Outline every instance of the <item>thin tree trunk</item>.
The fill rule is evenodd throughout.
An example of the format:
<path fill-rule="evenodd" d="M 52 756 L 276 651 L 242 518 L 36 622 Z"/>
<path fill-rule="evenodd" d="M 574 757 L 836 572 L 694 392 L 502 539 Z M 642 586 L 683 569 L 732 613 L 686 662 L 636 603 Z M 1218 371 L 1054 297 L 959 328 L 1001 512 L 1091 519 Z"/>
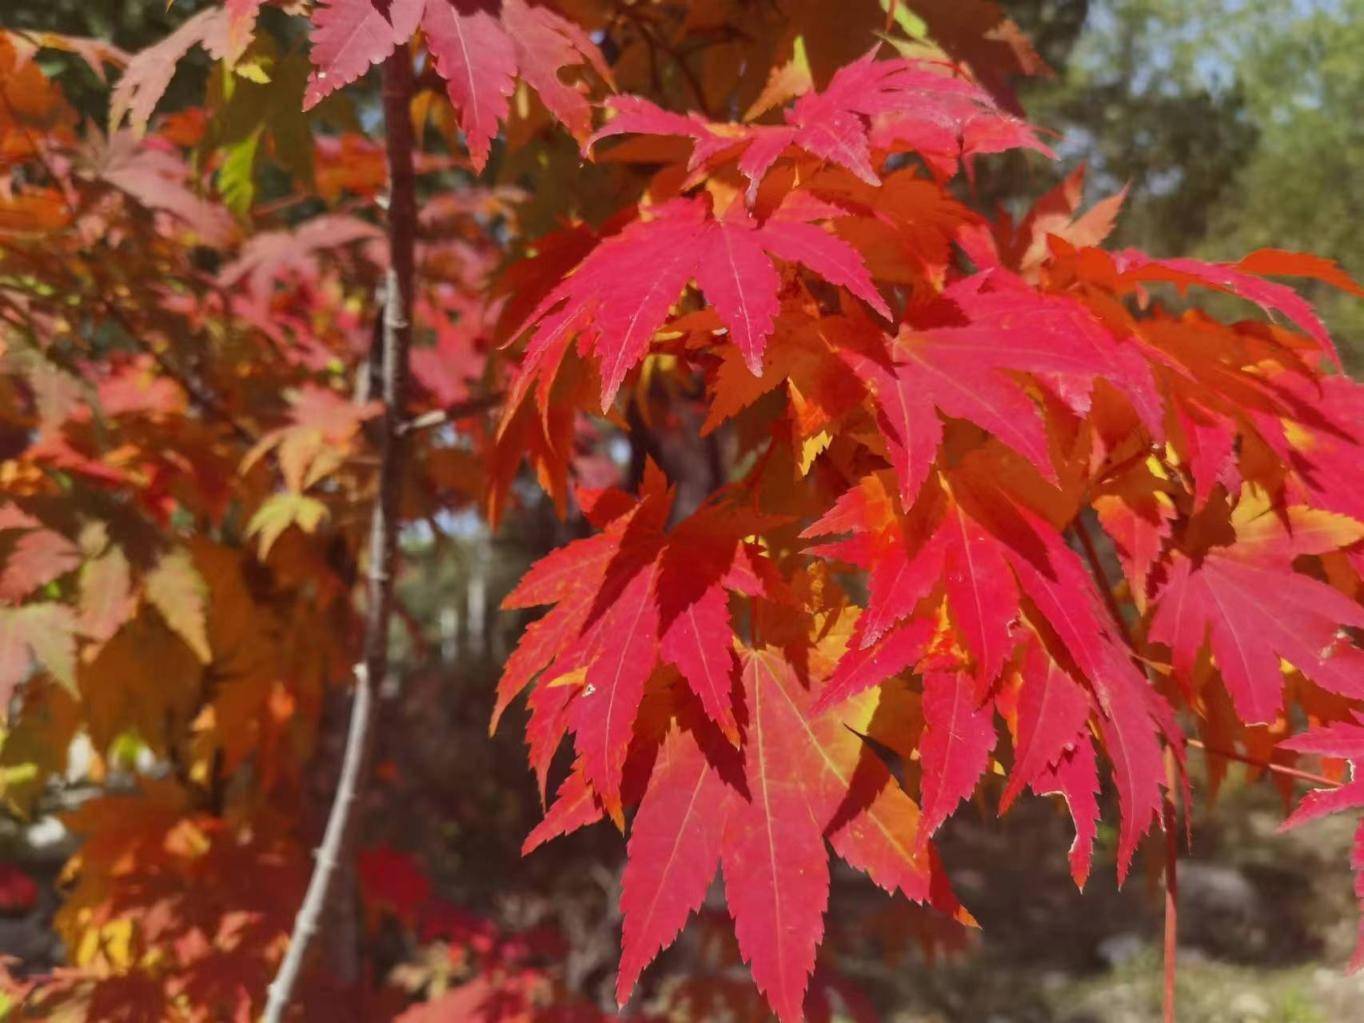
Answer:
<path fill-rule="evenodd" d="M 1174 797 L 1178 782 L 1178 767 L 1173 750 L 1167 747 L 1165 753 L 1167 787 L 1162 806 L 1162 818 L 1166 834 L 1166 853 L 1164 877 L 1165 889 L 1163 943 L 1163 1023 L 1176 1023 L 1176 989 L 1178 946 L 1178 839 L 1177 815 Z"/>
<path fill-rule="evenodd" d="M 400 490 L 405 468 L 406 443 L 404 430 L 414 279 L 416 213 L 412 133 L 409 106 L 413 85 L 411 54 L 402 46 L 383 65 L 383 91 L 390 190 L 388 226 L 390 250 L 383 323 L 382 368 L 383 415 L 378 483 L 369 536 L 363 658 L 355 667 L 355 685 L 348 736 L 336 792 L 310 882 L 296 920 L 288 952 L 269 990 L 264 1023 L 281 1023 L 294 996 L 308 952 L 349 857 L 374 734 L 376 690 L 388 672 L 388 637 L 392 610 Z"/>

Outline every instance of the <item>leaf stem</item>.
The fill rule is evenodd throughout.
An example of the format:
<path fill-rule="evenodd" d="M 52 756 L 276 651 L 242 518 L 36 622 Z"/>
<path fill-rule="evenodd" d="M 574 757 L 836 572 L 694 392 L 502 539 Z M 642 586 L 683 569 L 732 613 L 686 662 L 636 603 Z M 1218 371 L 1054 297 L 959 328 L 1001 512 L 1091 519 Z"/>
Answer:
<path fill-rule="evenodd" d="M 1209 746 L 1201 741 L 1192 738 L 1185 740 L 1189 746 L 1203 750 L 1206 754 L 1241 763 L 1298 780 L 1332 788 L 1340 787 L 1341 782 L 1323 775 L 1303 770 L 1287 765 L 1261 759 L 1235 752 Z"/>
<path fill-rule="evenodd" d="M 1162 1003 L 1164 1023 L 1175 1023 L 1178 938 L 1178 845 L 1177 824 L 1178 808 L 1175 801 L 1180 766 L 1173 749 L 1167 746 L 1164 752 L 1166 780 L 1161 809 L 1161 823 L 1165 833 L 1163 959 L 1163 982 Z M 1074 529 L 1107 608 L 1130 654 L 1136 656 L 1132 631 L 1115 596 L 1114 587 L 1103 565 L 1101 557 L 1082 515 L 1076 517 Z M 1186 806 L 1184 810 L 1187 817 L 1190 808 Z"/>
<path fill-rule="evenodd" d="M 1164 752 L 1167 780 L 1167 786 L 1162 805 L 1162 813 L 1165 836 L 1165 854 L 1164 877 L 1165 885 L 1163 947 L 1163 1023 L 1175 1023 L 1176 989 L 1178 950 L 1178 844 L 1177 810 L 1173 794 L 1177 789 L 1178 764 L 1173 749 L 1167 747 Z M 1185 807 L 1186 821 L 1189 808 Z"/>
<path fill-rule="evenodd" d="M 420 431 L 434 428 L 472 418 L 498 406 L 505 396 L 499 392 L 489 394 L 473 396 L 444 408 L 434 409 L 419 415 L 403 423 L 400 429 L 404 436 Z"/>
<path fill-rule="evenodd" d="M 1091 570 L 1097 581 L 1105 604 L 1128 647 L 1132 648 L 1132 636 L 1126 620 L 1114 594 L 1114 587 L 1109 578 L 1091 534 L 1081 515 L 1076 517 L 1074 529 L 1083 549 Z"/>
<path fill-rule="evenodd" d="M 389 671 L 389 626 L 393 615 L 393 585 L 396 568 L 399 497 L 406 459 L 405 418 L 415 265 L 416 211 L 413 153 L 414 143 L 409 108 L 413 79 L 410 51 L 403 45 L 383 65 L 383 95 L 390 188 L 388 228 L 390 253 L 383 318 L 382 357 L 383 414 L 378 485 L 371 521 L 362 661 L 355 666 L 355 688 L 346 745 L 334 799 L 305 897 L 297 916 L 289 948 L 269 992 L 263 1023 L 281 1023 L 294 996 L 308 952 L 349 857 L 372 745 L 375 721 L 375 690 Z"/>

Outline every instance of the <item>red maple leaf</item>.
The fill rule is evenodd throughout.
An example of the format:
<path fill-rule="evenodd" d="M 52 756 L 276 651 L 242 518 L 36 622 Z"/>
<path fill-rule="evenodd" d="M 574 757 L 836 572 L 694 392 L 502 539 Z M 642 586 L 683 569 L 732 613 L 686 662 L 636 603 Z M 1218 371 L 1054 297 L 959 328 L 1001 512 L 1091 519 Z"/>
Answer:
<path fill-rule="evenodd" d="M 672 504 L 660 477 L 638 504 L 627 501 L 601 534 L 568 545 L 535 564 L 504 602 L 508 608 L 555 604 L 547 614 L 530 625 L 507 662 L 499 686 L 495 722 L 510 701 L 538 675 L 544 676 L 532 699 L 532 723 L 545 729 L 534 734 L 540 751 L 535 760 L 545 763 L 566 731 L 573 731 L 585 776 L 611 815 L 619 817 L 626 756 L 648 680 L 660 665 L 675 664 L 707 714 L 733 743 L 739 740 L 732 693 L 737 670 L 726 594 L 751 586 L 747 574 L 736 567 L 742 537 L 761 521 L 721 503 L 706 506 L 665 535 L 662 527 Z M 597 495 L 598 508 L 612 499 Z"/>
<path fill-rule="evenodd" d="M 588 147 L 604 138 L 626 134 L 679 135 L 694 140 L 690 169 L 737 156 L 738 168 L 749 181 L 750 203 L 766 173 L 790 146 L 845 169 L 872 185 L 880 181 L 873 150 L 883 154 L 908 149 L 921 153 L 939 173 L 950 176 L 961 159 L 1023 146 L 1049 153 L 1026 123 L 1000 110 L 988 93 L 973 83 L 953 75 L 950 66 L 926 61 L 877 60 L 875 48 L 857 61 L 838 70 L 824 91 L 802 95 L 786 113 L 786 125 L 717 125 L 696 116 L 670 113 L 639 97 L 619 97 L 606 101 L 616 116 L 589 140 Z"/>
<path fill-rule="evenodd" d="M 502 0 L 498 14 L 468 0 L 324 0 L 313 13 L 312 56 L 314 68 L 305 93 L 304 108 L 311 108 L 332 92 L 354 81 L 410 40 L 420 25 L 438 73 L 445 81 L 448 95 L 458 114 L 476 170 L 487 163 L 491 141 L 508 112 L 509 100 L 518 75 L 534 88 L 551 113 L 580 137 L 590 126 L 590 106 L 581 92 L 560 80 L 559 70 L 572 65 L 590 65 L 608 83 L 611 74 L 595 45 L 580 27 L 546 7 L 530 5 L 522 0 Z"/>
<path fill-rule="evenodd" d="M 1114 634 L 1087 571 L 1052 528 L 993 484 L 991 463 L 983 460 L 948 476 L 950 496 L 936 487 L 920 496 L 910 516 L 900 512 L 892 479 L 886 474 L 865 478 L 804 535 L 850 532 L 850 538 L 821 545 L 813 553 L 870 569 L 869 604 L 849 649 L 819 700 L 824 707 L 913 667 L 923 671 L 933 789 L 924 795 L 925 810 L 938 824 L 973 786 L 993 745 L 986 694 L 1019 641 L 1032 633 L 1025 652 L 1044 636 L 1055 638 L 1086 698 L 1084 720 L 1092 718 L 1112 762 L 1122 810 L 1118 873 L 1125 874 L 1139 838 L 1157 817 L 1165 775 L 1158 733 L 1175 734 L 1165 704 L 1134 668 L 1126 644 Z M 1065 792 L 1075 812 L 1078 832 L 1093 831 L 1083 778 L 1048 777 L 1041 790 Z M 1013 789 L 1030 784 L 1058 766 L 1061 752 L 1050 734 Z M 1033 653 L 1024 656 L 1019 670 L 1026 693 L 1054 669 L 1051 658 Z M 967 677 L 935 653 L 955 644 L 969 653 L 974 670 Z M 939 601 L 946 609 L 945 634 L 936 636 Z M 1087 874 L 1087 841 L 1075 873 Z M 1061 736 L 1061 745 L 1075 741 L 1078 725 Z M 1085 765 L 1069 760 L 1065 766 L 1079 772 Z"/>
<path fill-rule="evenodd" d="M 674 938 L 705 896 L 718 866 L 722 871 L 739 946 L 760 988 L 782 1020 L 800 1019 L 830 887 L 827 840 L 837 854 L 885 888 L 969 921 L 945 885 L 921 825 L 919 809 L 858 732 L 871 729 L 879 699 L 871 693 L 847 702 L 837 714 L 817 714 L 812 693 L 782 654 L 769 648 L 744 652 L 743 683 L 747 741 L 742 758 L 701 723 L 675 725 L 664 740 L 632 827 L 621 905 L 624 921 L 622 964 L 616 995 L 623 1003 L 644 966 Z"/>
<path fill-rule="evenodd" d="M 1118 386 L 1157 436 L 1161 436 L 1161 407 L 1147 366 L 1131 347 L 1123 344 L 1081 304 L 1067 297 L 1042 295 L 1000 270 L 963 280 L 948 290 L 932 317 L 944 325 L 904 327 L 888 348 L 875 333 L 856 323 L 844 335 L 843 356 L 872 392 L 879 410 L 878 421 L 900 479 L 902 499 L 910 504 L 930 470 L 944 436 L 940 415 L 971 421 L 1027 458 L 1045 478 L 1055 479 L 1042 413 L 1019 374 L 1027 373 L 1057 390 L 1077 411 L 1087 410 L 1095 380 L 1106 379 Z"/>
<path fill-rule="evenodd" d="M 831 283 L 844 287 L 885 316 L 890 313 L 854 249 L 813 222 L 828 209 L 790 201 L 760 224 L 739 206 L 731 206 L 721 218 L 713 217 L 704 198 L 674 200 L 643 211 L 647 215 L 598 245 L 561 284 L 547 295 L 520 330 L 533 328 L 515 392 L 522 395 L 536 377 L 552 377 L 575 336 L 580 348 L 598 357 L 602 373 L 602 408 L 608 408 L 626 374 L 640 362 L 688 281 L 695 280 L 728 329 L 730 338 L 755 376 L 763 373 L 763 352 L 778 311 L 781 280 L 772 258 L 805 266 Z"/>
<path fill-rule="evenodd" d="M 1364 627 L 1364 608 L 1338 590 L 1293 568 L 1295 556 L 1323 554 L 1352 544 L 1364 534 L 1364 526 L 1339 516 L 1297 507 L 1278 512 L 1248 497 L 1233 516 L 1238 539 L 1230 545 L 1213 547 L 1195 559 L 1180 553 L 1173 554 L 1168 580 L 1158 593 L 1149 636 L 1172 647 L 1175 670 L 1189 678 L 1205 640 L 1240 718 L 1249 724 L 1273 721 L 1282 711 L 1283 679 L 1279 661 L 1286 660 L 1324 688 L 1349 696 L 1364 696 L 1364 653 L 1349 640 L 1343 629 Z"/>

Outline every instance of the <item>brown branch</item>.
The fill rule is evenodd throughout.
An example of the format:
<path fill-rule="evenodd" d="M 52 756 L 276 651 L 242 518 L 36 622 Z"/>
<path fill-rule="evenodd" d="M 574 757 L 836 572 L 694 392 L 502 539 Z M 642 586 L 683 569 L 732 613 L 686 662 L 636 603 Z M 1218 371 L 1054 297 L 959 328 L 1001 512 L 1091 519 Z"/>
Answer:
<path fill-rule="evenodd" d="M 500 392 L 471 397 L 441 409 L 435 409 L 421 414 L 403 423 L 400 428 L 401 433 L 405 435 L 457 422 L 474 417 L 497 406 L 505 398 Z"/>
<path fill-rule="evenodd" d="M 643 14 L 632 7 L 627 7 L 619 11 L 625 18 L 634 24 L 649 47 L 651 62 L 651 69 L 656 92 L 661 89 L 661 84 L 658 80 L 658 69 L 656 53 L 661 52 L 671 58 L 691 91 L 701 113 L 708 119 L 714 119 L 706 101 L 705 91 L 701 82 L 695 72 L 687 62 L 685 54 L 677 47 L 667 42 L 656 33 L 653 26 Z"/>
<path fill-rule="evenodd" d="M 240 440 L 249 445 L 255 444 L 259 439 L 259 435 L 234 415 L 215 393 L 199 383 L 173 363 L 144 336 L 144 332 L 136 327 L 123 309 L 108 298 L 115 290 L 102 275 L 98 264 L 91 264 L 91 276 L 101 295 L 98 308 L 123 331 L 129 342 L 151 358 L 162 372 L 184 390 L 189 401 L 206 417 L 217 417 L 228 425 Z M 23 259 L 31 266 L 49 269 L 28 253 L 6 244 L 0 239 L 0 246 L 9 256 Z M 35 349 L 47 360 L 77 376 L 81 375 L 76 367 L 61 364 L 49 349 L 35 345 Z M 67 275 L 72 293 L 82 292 L 81 280 L 63 267 L 57 267 Z"/>
<path fill-rule="evenodd" d="M 1103 566 L 1099 553 L 1090 533 L 1081 516 L 1076 517 L 1074 528 L 1092 572 L 1099 584 L 1101 595 L 1110 614 L 1130 650 L 1132 646 L 1132 637 L 1125 618 L 1114 594 L 1114 588 Z"/>
<path fill-rule="evenodd" d="M 125 315 L 115 306 L 106 304 L 106 310 L 124 329 L 134 344 L 152 359 L 163 373 L 183 389 L 191 402 L 205 414 L 218 417 L 229 426 L 238 439 L 249 445 L 254 445 L 260 439 L 258 434 L 239 419 L 213 392 L 202 386 L 188 374 L 182 371 L 149 341 L 133 330 Z"/>
<path fill-rule="evenodd" d="M 1337 789 L 1342 784 L 1339 780 L 1283 764 L 1265 760 L 1236 752 L 1209 746 L 1198 739 L 1186 739 L 1189 746 L 1202 750 L 1209 755 L 1237 762 L 1298 780 Z"/>
<path fill-rule="evenodd" d="M 1162 821 L 1165 834 L 1165 853 L 1164 876 L 1165 884 L 1163 946 L 1163 1023 L 1175 1023 L 1176 989 L 1178 949 L 1178 833 L 1175 801 L 1171 793 L 1175 792 L 1179 768 L 1173 750 L 1168 747 L 1164 750 L 1167 790 L 1162 802 Z"/>
<path fill-rule="evenodd" d="M 375 691 L 389 669 L 388 633 L 392 616 L 400 488 L 405 465 L 406 445 L 403 428 L 406 404 L 416 230 L 416 210 L 413 159 L 414 142 L 409 107 L 414 82 L 410 52 L 404 45 L 388 58 L 383 67 L 383 94 L 390 187 L 389 224 L 390 265 L 387 276 L 383 331 L 382 382 L 384 407 L 378 486 L 371 522 L 362 662 L 355 666 L 355 689 L 345 751 L 333 803 L 305 897 L 296 920 L 289 949 L 269 990 L 264 1023 L 281 1023 L 295 992 L 307 955 L 349 856 L 374 735 Z"/>

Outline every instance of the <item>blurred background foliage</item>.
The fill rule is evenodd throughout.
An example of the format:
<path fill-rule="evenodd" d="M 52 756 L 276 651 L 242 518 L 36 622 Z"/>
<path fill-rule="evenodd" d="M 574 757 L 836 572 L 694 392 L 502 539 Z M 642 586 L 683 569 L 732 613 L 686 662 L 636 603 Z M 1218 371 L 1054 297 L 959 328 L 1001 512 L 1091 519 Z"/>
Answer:
<path fill-rule="evenodd" d="M 1088 200 L 1130 189 L 1113 243 L 1143 247 L 1154 254 L 1231 259 L 1260 245 L 1309 250 L 1337 260 L 1358 279 L 1364 269 L 1364 0 L 1019 0 L 1005 4 L 1056 74 L 1021 84 L 1020 99 L 1031 120 L 1054 133 L 1061 162 L 1005 157 L 981 163 L 975 199 L 1018 213 L 1080 163 L 1088 165 Z M 368 795 L 366 841 L 408 849 L 429 865 L 442 894 L 528 927 L 551 914 L 565 934 L 573 983 L 585 990 L 609 986 L 616 953 L 612 913 L 622 843 L 608 828 L 592 828 L 522 862 L 517 848 L 540 808 L 511 723 L 490 743 L 485 731 L 498 667 L 524 622 L 495 609 L 525 565 L 578 528 L 531 502 L 494 538 L 474 522 L 442 522 L 406 539 L 410 566 L 402 588 L 410 612 L 400 632 L 403 680 L 385 693 L 378 780 Z M 1159 896 L 1136 879 L 1120 894 L 1102 869 L 1082 897 L 1065 876 L 1066 824 L 1039 801 L 999 824 L 990 808 L 956 817 L 946 839 L 958 889 L 985 927 L 972 953 L 935 964 L 893 956 L 891 933 L 915 926 L 876 918 L 870 893 L 858 887 L 834 896 L 857 956 L 841 966 L 876 995 L 892 1020 L 1133 1021 L 1159 1018 Z M 1353 938 L 1354 908 L 1344 864 L 1349 822 L 1332 820 L 1291 839 L 1272 836 L 1281 812 L 1271 792 L 1240 786 L 1237 768 L 1223 798 L 1232 811 L 1200 806 L 1182 893 L 1181 1019 L 1206 1021 L 1335 1021 L 1364 1018 L 1364 986 L 1340 973 Z M 204 3 L 193 0 L 2 0 L 0 25 L 102 37 L 130 51 L 155 42 Z M 1326 292 L 1314 293 L 1352 371 L 1364 371 L 1364 304 Z M 108 91 L 81 62 L 56 53 L 43 59 L 90 122 L 103 125 Z M 57 958 L 46 933 L 20 933 L 31 921 L 0 921 L 3 950 Z M 178 72 L 164 107 L 175 108 L 202 94 L 202 71 L 191 64 Z M 671 960 L 704 961 L 705 928 L 693 927 Z"/>

